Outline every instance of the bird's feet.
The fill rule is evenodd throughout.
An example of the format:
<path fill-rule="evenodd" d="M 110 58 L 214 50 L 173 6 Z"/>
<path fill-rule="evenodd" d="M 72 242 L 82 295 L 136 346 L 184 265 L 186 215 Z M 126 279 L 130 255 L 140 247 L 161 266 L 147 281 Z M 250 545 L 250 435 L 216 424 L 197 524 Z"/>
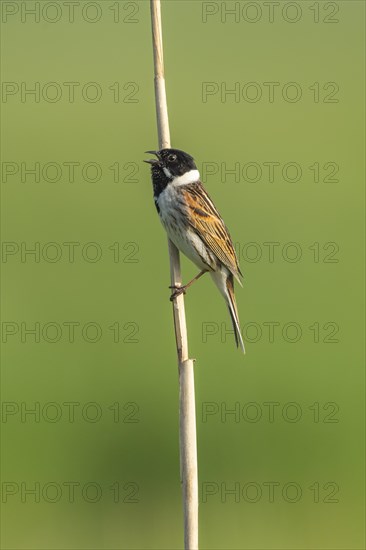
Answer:
<path fill-rule="evenodd" d="M 169 288 L 174 290 L 170 298 L 170 301 L 172 301 L 177 297 L 183 293 L 184 294 L 185 294 L 188 287 L 189 287 L 197 280 L 208 271 L 204 269 L 195 277 L 189 282 L 187 284 L 179 286 L 177 285 L 170 286 Z"/>
<path fill-rule="evenodd" d="M 175 291 L 171 293 L 170 300 L 171 301 L 172 301 L 176 298 L 182 294 L 186 294 L 186 285 L 181 286 L 173 285 L 168 287 L 173 290 Z"/>

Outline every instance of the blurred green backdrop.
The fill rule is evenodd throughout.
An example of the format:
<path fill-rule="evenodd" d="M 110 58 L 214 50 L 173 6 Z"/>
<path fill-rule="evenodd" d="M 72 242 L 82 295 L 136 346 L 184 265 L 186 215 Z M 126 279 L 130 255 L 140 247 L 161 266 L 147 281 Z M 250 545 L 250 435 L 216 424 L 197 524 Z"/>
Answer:
<path fill-rule="evenodd" d="M 191 356 L 195 357 L 200 489 L 200 540 L 202 549 L 364 549 L 363 471 L 364 376 L 363 371 L 363 189 L 364 3 L 359 1 L 315 2 L 212 2 L 168 1 L 163 3 L 165 57 L 172 144 L 194 154 L 208 189 L 232 232 L 246 281 L 236 294 L 248 353 L 244 357 L 235 348 L 227 311 L 209 278 L 202 280 L 187 293 L 186 304 Z M 182 549 L 182 524 L 178 443 L 178 383 L 171 308 L 168 298 L 169 270 L 166 240 L 154 208 L 148 167 L 142 163 L 144 150 L 156 148 L 149 2 L 81 2 L 2 2 L 2 283 L 2 546 L 9 549 Z M 182 259 L 184 281 L 196 273 L 194 267 Z"/>

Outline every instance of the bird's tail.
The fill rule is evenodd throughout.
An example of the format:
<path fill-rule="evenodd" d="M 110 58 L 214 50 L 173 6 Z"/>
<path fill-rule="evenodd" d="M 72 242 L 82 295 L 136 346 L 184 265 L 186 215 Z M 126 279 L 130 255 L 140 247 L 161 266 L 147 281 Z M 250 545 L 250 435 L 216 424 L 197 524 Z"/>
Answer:
<path fill-rule="evenodd" d="M 241 346 L 240 347 L 244 354 L 245 352 L 245 348 L 243 339 L 241 333 L 238 312 L 235 298 L 234 289 L 234 279 L 232 274 L 225 269 L 225 272 L 211 272 L 211 275 L 215 283 L 224 297 L 227 303 L 234 331 L 235 339 L 237 347 Z"/>
<path fill-rule="evenodd" d="M 243 339 L 241 333 L 238 312 L 235 298 L 234 289 L 234 284 L 233 275 L 230 273 L 226 280 L 227 293 L 227 297 L 228 307 L 232 322 L 233 326 L 236 343 L 237 347 L 241 346 L 240 347 L 244 354 L 245 352 L 245 348 Z"/>

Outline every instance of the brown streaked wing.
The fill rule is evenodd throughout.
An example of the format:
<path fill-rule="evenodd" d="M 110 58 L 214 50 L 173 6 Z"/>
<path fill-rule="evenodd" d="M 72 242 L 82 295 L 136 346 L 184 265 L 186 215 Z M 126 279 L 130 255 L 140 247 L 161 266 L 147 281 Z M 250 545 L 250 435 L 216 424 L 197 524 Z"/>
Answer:
<path fill-rule="evenodd" d="M 208 195 L 201 182 L 194 182 L 196 183 L 187 185 L 182 188 L 185 197 L 185 201 L 189 209 L 189 224 L 202 240 L 217 257 L 221 263 L 229 269 L 240 283 L 239 275 L 242 275 L 239 266 L 235 250 L 229 233 L 219 213 Z"/>

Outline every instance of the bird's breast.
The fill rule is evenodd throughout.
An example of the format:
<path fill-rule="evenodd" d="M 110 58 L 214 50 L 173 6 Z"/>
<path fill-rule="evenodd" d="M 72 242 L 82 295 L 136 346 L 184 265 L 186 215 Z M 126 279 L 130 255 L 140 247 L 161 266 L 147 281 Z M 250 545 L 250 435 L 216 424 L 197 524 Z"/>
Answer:
<path fill-rule="evenodd" d="M 167 231 L 180 231 L 187 227 L 187 208 L 185 204 L 183 193 L 176 188 L 170 185 L 169 185 L 154 199 L 158 208 L 159 215 L 163 224 Z"/>

